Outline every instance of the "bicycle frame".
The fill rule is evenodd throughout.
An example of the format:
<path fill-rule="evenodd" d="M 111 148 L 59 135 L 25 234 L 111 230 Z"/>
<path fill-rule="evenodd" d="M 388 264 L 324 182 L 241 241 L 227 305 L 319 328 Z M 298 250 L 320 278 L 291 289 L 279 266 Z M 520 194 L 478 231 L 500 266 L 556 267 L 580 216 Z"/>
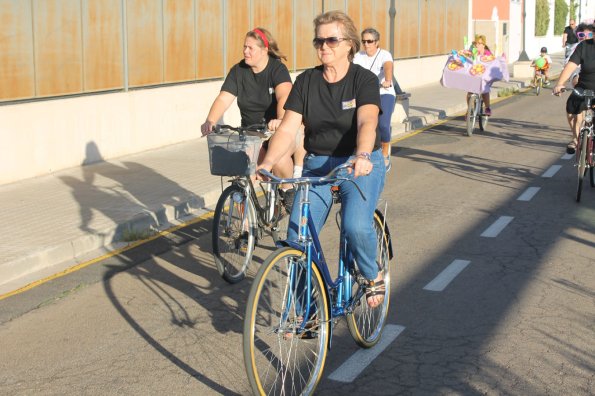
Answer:
<path fill-rule="evenodd" d="M 276 200 L 271 196 L 273 195 L 278 196 L 276 192 L 271 191 L 265 191 L 265 205 L 261 206 L 257 196 L 255 188 L 251 178 L 243 176 L 241 177 L 237 177 L 231 180 L 231 184 L 235 184 L 244 190 L 249 198 L 254 204 L 256 211 L 258 224 L 264 227 L 270 227 L 277 219 L 274 215 L 269 219 L 267 216 L 271 207 L 271 205 L 276 204 Z M 244 216 L 247 214 L 244 211 Z"/>
<path fill-rule="evenodd" d="M 586 168 L 593 167 L 593 145 L 592 141 L 594 136 L 594 127 L 593 123 L 595 114 L 592 105 L 592 101 L 595 97 L 595 93 L 591 91 L 585 90 L 582 95 L 585 99 L 586 108 L 583 112 L 583 118 L 581 127 L 579 131 L 579 135 L 578 144 L 576 150 L 576 157 L 577 167 L 579 164 L 583 140 L 581 138 L 586 133 L 587 152 L 586 161 Z"/>
<path fill-rule="evenodd" d="M 348 248 L 345 238 L 340 237 L 340 244 L 337 275 L 335 280 L 331 274 L 310 212 L 310 204 L 309 200 L 310 184 L 302 183 L 300 191 L 300 217 L 297 243 L 293 241 L 277 241 L 278 247 L 289 246 L 304 253 L 307 263 L 314 263 L 321 272 L 325 285 L 325 291 L 331 307 L 331 320 L 350 314 L 355 303 L 360 300 L 362 293 L 352 297 L 353 269 L 351 265 L 353 258 Z M 311 296 L 312 286 L 311 282 L 312 272 L 312 266 L 308 265 L 306 269 L 306 281 L 305 285 L 307 300 L 303 302 L 305 309 L 304 317 L 309 317 L 311 305 Z M 389 258 L 392 258 L 392 242 L 382 214 L 376 209 L 377 213 L 383 221 L 383 227 L 388 240 L 388 250 Z M 290 270 L 289 278 L 294 282 L 300 282 L 296 278 L 295 265 Z M 337 177 L 327 181 L 330 189 L 333 182 L 350 180 L 344 177 Z M 302 332 L 306 325 L 306 320 L 299 326 Z M 291 300 L 287 299 L 288 308 Z M 276 182 L 287 182 L 291 179 Z M 284 320 L 287 313 L 285 309 Z"/>

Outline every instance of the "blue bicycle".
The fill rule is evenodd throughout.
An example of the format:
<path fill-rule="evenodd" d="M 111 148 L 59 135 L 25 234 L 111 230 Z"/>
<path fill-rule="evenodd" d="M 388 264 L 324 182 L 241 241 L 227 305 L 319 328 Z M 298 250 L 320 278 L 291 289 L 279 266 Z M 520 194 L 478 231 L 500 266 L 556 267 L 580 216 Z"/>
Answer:
<path fill-rule="evenodd" d="M 322 375 L 327 352 L 330 347 L 333 327 L 342 316 L 346 318 L 349 330 L 356 343 L 365 348 L 373 347 L 380 339 L 386 322 L 390 298 L 390 261 L 393 256 L 391 238 L 383 213 L 376 209 L 374 216 L 374 226 L 377 237 L 377 265 L 382 274 L 386 289 L 384 301 L 374 309 L 368 306 L 366 299 L 367 281 L 360 273 L 343 236 L 339 240 L 340 245 L 337 275 L 333 280 L 310 214 L 309 194 L 311 185 L 327 183 L 332 190 L 335 204 L 340 200 L 339 185 L 343 181 L 354 182 L 345 176 L 350 163 L 345 163 L 332 170 L 327 176 L 280 179 L 265 171 L 261 171 L 273 184 L 292 183 L 296 185 L 300 194 L 301 223 L 299 230 L 298 242 L 284 241 L 277 242 L 278 249 L 271 254 L 260 268 L 253 282 L 248 299 L 243 334 L 244 362 L 251 387 L 255 394 L 265 394 L 300 395 L 313 393 Z M 340 232 L 341 220 L 339 215 L 336 222 Z"/>

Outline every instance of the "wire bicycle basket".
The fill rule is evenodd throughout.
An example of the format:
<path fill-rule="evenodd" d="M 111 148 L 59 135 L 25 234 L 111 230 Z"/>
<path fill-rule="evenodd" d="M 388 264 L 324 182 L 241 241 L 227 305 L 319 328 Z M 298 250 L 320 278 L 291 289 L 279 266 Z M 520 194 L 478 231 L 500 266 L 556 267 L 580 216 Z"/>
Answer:
<path fill-rule="evenodd" d="M 258 137 L 245 135 L 242 136 L 237 133 L 224 131 L 220 133 L 212 133 L 207 136 L 209 154 L 210 170 L 212 175 L 221 176 L 249 176 L 255 174 L 256 166 L 262 140 Z"/>

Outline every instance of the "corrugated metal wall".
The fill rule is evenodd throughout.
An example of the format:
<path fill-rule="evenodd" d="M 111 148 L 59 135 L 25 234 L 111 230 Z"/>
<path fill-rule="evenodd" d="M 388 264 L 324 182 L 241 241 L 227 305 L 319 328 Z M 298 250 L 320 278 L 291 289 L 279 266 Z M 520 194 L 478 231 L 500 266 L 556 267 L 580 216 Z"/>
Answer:
<path fill-rule="evenodd" d="M 245 33 L 257 25 L 270 30 L 276 38 L 282 51 L 287 55 L 289 68 L 297 71 L 317 64 L 316 54 L 310 43 L 313 36 L 312 20 L 320 12 L 333 9 L 344 9 L 361 29 L 372 26 L 381 32 L 381 47 L 389 49 L 389 16 L 391 0 L 0 0 L 0 102 L 139 87 L 223 77 L 232 65 L 242 59 L 242 48 Z M 395 59 L 443 54 L 462 45 L 462 38 L 467 32 L 468 0 L 395 0 Z"/>

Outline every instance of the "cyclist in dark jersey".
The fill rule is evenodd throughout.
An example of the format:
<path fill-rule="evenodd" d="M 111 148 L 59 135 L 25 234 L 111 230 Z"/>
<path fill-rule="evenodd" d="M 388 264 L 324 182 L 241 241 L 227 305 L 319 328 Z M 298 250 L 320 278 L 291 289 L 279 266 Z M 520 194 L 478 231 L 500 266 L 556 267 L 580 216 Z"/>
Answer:
<path fill-rule="evenodd" d="M 354 166 L 351 176 L 367 197 L 365 201 L 351 182 L 342 182 L 341 187 L 343 228 L 350 248 L 362 274 L 368 281 L 366 295 L 369 306 L 376 307 L 383 301 L 386 289 L 376 263 L 376 239 L 373 223 L 374 211 L 385 181 L 385 164 L 381 149 L 380 136 L 376 131 L 380 109 L 380 98 L 377 75 L 368 70 L 351 62 L 360 47 L 358 31 L 350 18 L 341 11 L 330 11 L 317 17 L 314 22 L 316 36 L 313 42 L 322 65 L 305 71 L 297 77 L 285 106 L 285 114 L 282 122 L 272 139 L 266 156 L 260 167 L 269 170 L 286 154 L 287 148 L 295 138 L 296 131 L 303 121 L 305 128 L 304 145 L 308 153 L 304 162 L 304 176 L 323 176 L 340 164 L 351 161 Z M 318 232 L 322 227 L 327 217 L 332 197 L 329 185 L 311 186 L 310 203 L 310 212 Z M 298 210 L 293 210 L 287 239 L 293 240 L 297 239 Z"/>
<path fill-rule="evenodd" d="M 268 30 L 259 27 L 254 29 L 246 34 L 243 50 L 244 59 L 232 67 L 226 77 L 219 94 L 213 103 L 205 121 L 200 128 L 203 136 L 210 133 L 218 121 L 237 97 L 237 104 L 240 110 L 242 126 L 258 124 L 264 120 L 267 124 L 269 130 L 275 131 L 280 123 L 284 113 L 283 107 L 292 86 L 291 79 L 287 68 L 280 59 L 286 59 L 279 49 L 276 41 Z M 292 156 L 298 145 L 294 144 L 287 154 L 275 166 L 274 171 L 279 177 L 288 178 L 293 176 L 293 163 Z M 288 201 L 293 201 L 293 190 L 288 186 L 282 186 Z M 264 155 L 267 146 L 265 141 L 261 154 L 261 159 Z"/>
<path fill-rule="evenodd" d="M 593 37 L 594 26 L 590 25 L 583 30 L 588 33 L 586 37 L 577 45 L 568 62 L 564 68 L 553 91 L 554 95 L 559 95 L 564 87 L 565 83 L 569 80 L 575 70 L 580 66 L 580 70 L 576 87 L 584 89 L 595 90 L 595 44 Z M 567 153 L 571 154 L 575 153 L 578 140 L 579 131 L 583 116 L 582 113 L 585 109 L 584 99 L 572 94 L 567 98 L 566 110 L 569 123 L 571 127 L 572 135 L 572 141 L 568 144 L 566 149 Z"/>

